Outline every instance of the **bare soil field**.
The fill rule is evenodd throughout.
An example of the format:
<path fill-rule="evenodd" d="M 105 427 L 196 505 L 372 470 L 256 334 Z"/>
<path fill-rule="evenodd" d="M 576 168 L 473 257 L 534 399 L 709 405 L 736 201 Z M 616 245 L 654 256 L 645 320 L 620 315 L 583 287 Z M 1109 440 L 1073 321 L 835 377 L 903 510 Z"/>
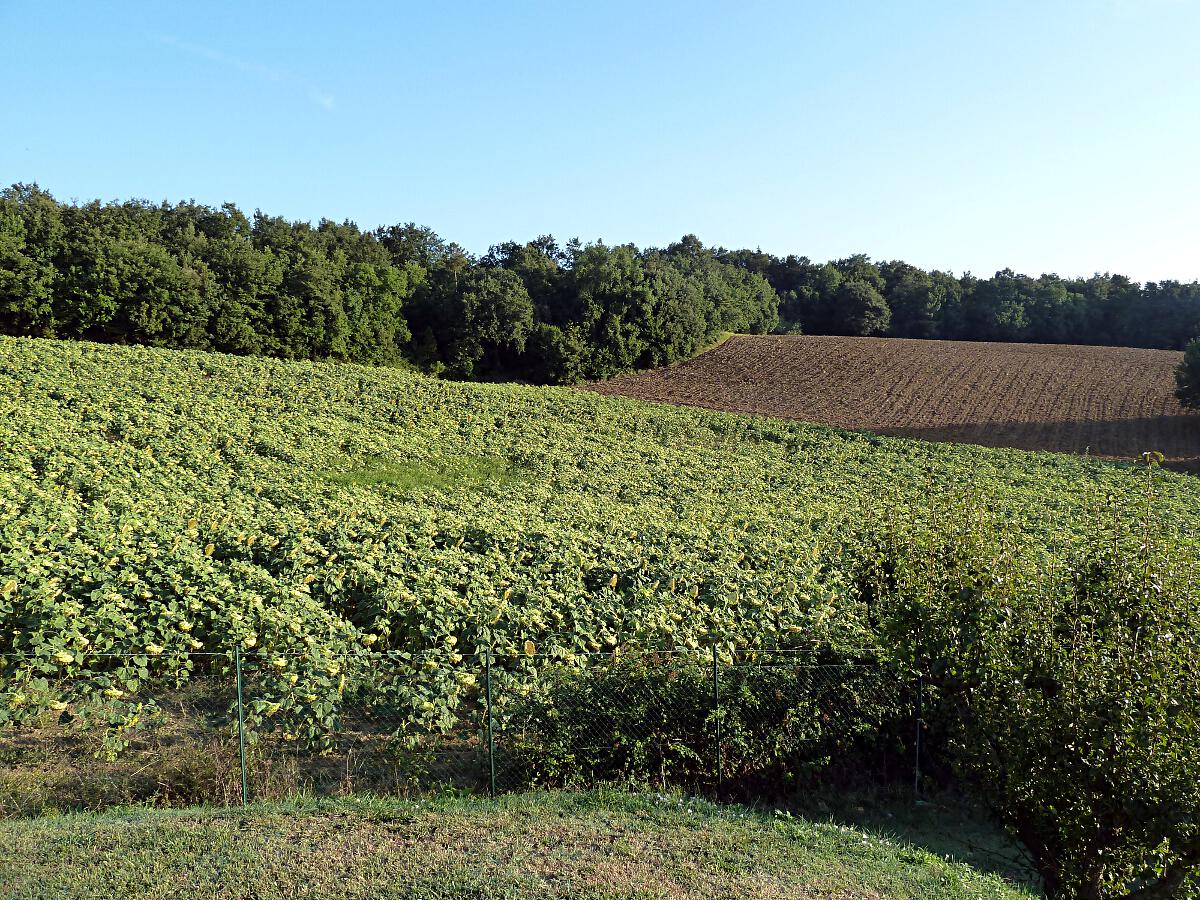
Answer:
<path fill-rule="evenodd" d="M 674 366 L 583 386 L 590 391 L 645 400 L 776 417 L 928 440 L 1128 458 L 1149 450 L 1161 451 L 1177 468 L 1195 469 L 1200 462 L 1200 414 L 1183 409 L 1173 395 L 1174 371 L 1182 352 L 1106 347 L 822 336 L 735 336 L 711 351 Z"/>

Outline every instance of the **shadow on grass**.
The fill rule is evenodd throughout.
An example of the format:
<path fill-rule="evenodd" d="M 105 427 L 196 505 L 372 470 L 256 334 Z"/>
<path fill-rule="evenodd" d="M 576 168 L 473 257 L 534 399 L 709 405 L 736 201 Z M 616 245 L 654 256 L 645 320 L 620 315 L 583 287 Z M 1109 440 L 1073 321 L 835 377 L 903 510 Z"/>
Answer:
<path fill-rule="evenodd" d="M 943 858 L 966 864 L 979 871 L 996 874 L 1008 881 L 1035 890 L 1040 890 L 1040 880 L 1020 847 L 989 815 L 979 804 L 957 794 L 942 793 L 915 800 L 910 792 L 894 789 L 861 789 L 839 794 L 816 794 L 779 807 L 814 821 L 826 821 L 870 831 L 925 849 Z"/>

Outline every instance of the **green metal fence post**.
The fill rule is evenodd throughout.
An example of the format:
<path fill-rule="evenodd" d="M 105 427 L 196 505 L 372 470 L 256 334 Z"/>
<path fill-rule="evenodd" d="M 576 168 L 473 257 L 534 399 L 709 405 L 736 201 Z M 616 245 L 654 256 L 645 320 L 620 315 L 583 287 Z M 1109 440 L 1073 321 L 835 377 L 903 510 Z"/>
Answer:
<path fill-rule="evenodd" d="M 719 684 L 719 662 L 716 643 L 712 647 L 712 675 L 713 705 L 715 716 L 716 782 L 716 791 L 719 792 L 723 781 L 723 766 L 721 740 L 721 714 Z"/>
<path fill-rule="evenodd" d="M 244 716 L 243 683 L 243 676 L 240 652 L 240 648 L 235 645 L 235 655 L 239 749 L 241 776 L 241 786 L 242 806 L 246 807 L 248 800 L 248 778 Z"/>
<path fill-rule="evenodd" d="M 489 795 L 494 798 L 496 794 L 496 776 L 492 685 L 491 668 L 491 652 L 489 647 L 485 652 L 485 670 L 487 730 L 489 770 Z"/>
<path fill-rule="evenodd" d="M 921 749 L 923 709 L 923 676 L 919 675 L 917 681 L 915 745 L 914 762 L 914 799 L 919 802 L 921 789 Z"/>

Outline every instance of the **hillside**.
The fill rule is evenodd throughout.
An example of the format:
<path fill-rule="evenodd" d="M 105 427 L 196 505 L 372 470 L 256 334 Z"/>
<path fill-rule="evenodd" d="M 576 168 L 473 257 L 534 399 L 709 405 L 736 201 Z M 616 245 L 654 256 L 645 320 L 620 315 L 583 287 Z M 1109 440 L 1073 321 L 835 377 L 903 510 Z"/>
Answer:
<path fill-rule="evenodd" d="M 1093 460 L 879 438 L 813 426 L 654 406 L 569 389 L 449 383 L 395 370 L 27 339 L 0 342 L 0 411 L 11 439 L 0 449 L 0 584 L 6 587 L 0 649 L 46 654 L 86 636 L 88 651 L 139 649 L 148 642 L 185 655 L 191 648 L 226 649 L 232 637 L 295 647 L 304 635 L 330 648 L 371 632 L 375 649 L 425 647 L 453 634 L 462 649 L 477 646 L 480 615 L 492 618 L 501 647 L 515 648 L 526 638 L 553 640 L 568 653 L 597 650 L 616 641 L 678 642 L 721 629 L 765 639 L 845 601 L 843 551 L 901 507 L 913 516 L 966 496 L 991 505 L 1016 534 L 1061 542 L 1084 531 L 1087 511 L 1100 496 L 1140 496 L 1138 471 Z M 1157 504 L 1163 522 L 1193 535 L 1200 488 L 1193 479 L 1163 474 Z M 703 368 L 748 346 L 739 339 L 715 350 Z M 54 611 L 73 602 L 82 613 L 66 622 Z M 718 599 L 731 590 L 742 600 L 734 607 Z M 799 556 L 815 560 L 811 568 L 792 565 Z"/>
<path fill-rule="evenodd" d="M 652 405 L 570 389 L 451 383 L 388 369 L 29 339 L 0 339 L 0 410 L 10 439 L 0 448 L 0 652 L 10 654 L 0 675 L 0 720 L 31 721 L 59 700 L 54 683 L 108 698 L 136 717 L 132 699 L 149 679 L 205 673 L 236 646 L 264 653 L 263 691 L 318 738 L 340 701 L 347 671 L 369 672 L 388 650 L 389 708 L 423 728 L 449 727 L 462 703 L 477 701 L 478 652 L 490 642 L 515 684 L 549 663 L 573 664 L 622 646 L 697 647 L 720 641 L 775 647 L 805 633 L 844 645 L 863 640 L 855 569 L 878 533 L 898 520 L 938 519 L 968 503 L 985 507 L 1012 544 L 1017 562 L 1038 572 L 1095 527 L 1097 510 L 1136 521 L 1144 514 L 1145 471 L 1098 460 L 894 439 L 807 425 Z M 1182 562 L 1194 554 L 1200 482 L 1163 472 L 1156 479 L 1154 516 Z"/>
<path fill-rule="evenodd" d="M 238 802 L 238 740 L 230 743 L 235 651 L 245 660 L 251 797 L 289 796 L 309 783 L 308 767 L 333 762 L 333 789 L 374 789 L 349 762 L 374 746 L 414 764 L 381 768 L 378 791 L 408 791 L 430 766 L 468 765 L 466 788 L 480 785 L 482 681 L 495 682 L 502 750 L 547 770 L 502 770 L 510 785 L 575 783 L 592 772 L 627 771 L 588 755 L 636 744 L 649 721 L 653 746 L 668 733 L 704 781 L 709 759 L 707 659 L 730 679 L 767 678 L 750 692 L 745 721 L 817 721 L 821 731 L 777 752 L 772 731 L 739 753 L 722 738 L 722 761 L 753 780 L 777 763 L 809 765 L 830 745 L 911 725 L 906 673 L 884 666 L 946 620 L 956 636 L 960 615 L 998 610 L 1016 648 L 1051 646 L 1058 661 L 1056 618 L 1031 614 L 1045 607 L 1069 616 L 1096 553 L 1154 543 L 1134 581 L 1144 596 L 1123 587 L 1141 557 L 1117 558 L 1112 603 L 1138 602 L 1172 634 L 1195 634 L 1188 591 L 1200 566 L 1196 530 L 1200 483 L 1191 477 L 1095 459 L 892 438 L 792 422 L 651 404 L 572 389 L 452 383 L 390 369 L 31 339 L 0 339 L 0 410 L 9 436 L 0 453 L 0 809 L 27 811 L 103 807 L 110 793 L 92 791 L 98 773 L 123 771 L 130 799 L 169 803 Z M 1190 670 L 1167 659 L 1153 683 L 1164 695 L 1156 738 L 1180 749 L 1158 781 L 1143 778 L 1147 759 L 1129 756 L 1109 799 L 1122 810 L 1143 783 L 1190 792 L 1190 707 L 1171 699 L 1196 697 Z M 1060 748 L 1107 746 L 1109 717 L 1041 706 L 1008 743 L 1040 759 Z M 928 606 L 881 593 L 917 558 L 967 562 L 968 589 L 936 589 Z M 815 647 L 835 660 L 869 658 L 860 668 L 820 667 L 778 691 L 769 685 L 796 669 L 772 660 L 774 652 L 811 654 Z M 81 836 L 47 834 L 42 859 L 79 858 L 63 877 L 92 877 L 87 826 Z M 635 782 L 669 782 L 665 762 L 639 754 L 627 767 Z M 837 877 L 823 894 L 888 898 L 884 888 Z M 327 821 L 300 823 L 295 839 L 324 848 Z M 1189 643 L 1136 640 L 1128 646 L 1186 655 Z M 620 706 L 593 703 L 608 671 Z M 537 713 L 554 683 L 568 685 L 563 703 Z M 1067 783 L 1021 796 L 1074 797 L 1077 784 Z M 157 822 L 135 835 L 152 843 L 173 833 Z M 870 617 L 882 607 L 898 630 L 879 629 Z M 634 690 L 638 658 L 647 659 L 645 689 Z M 142 869 L 109 870 L 136 885 Z M 658 704 L 655 720 L 637 713 L 641 702 Z M 636 713 L 628 729 L 604 714 Z M 863 859 L 837 849 L 851 873 Z M 31 868 L 25 880 L 46 885 L 45 871 Z M 171 857 L 192 872 L 192 850 Z M 896 896 L 939 896 L 905 886 Z M 791 873 L 778 895 L 803 882 Z M 960 646 L 937 631 L 937 647 Z M 888 765 L 908 778 L 907 759 Z M 154 763 L 147 791 L 137 779 Z"/>
<path fill-rule="evenodd" d="M 678 365 L 589 385 L 586 389 L 605 394 L 805 421 L 911 438 L 1132 459 L 1147 450 L 1157 450 L 1176 463 L 1190 465 L 1200 462 L 1200 418 L 1175 400 L 1173 372 L 1183 355 L 1173 351 L 1046 344 L 1021 344 L 814 336 L 739 336 L 694 359 Z"/>

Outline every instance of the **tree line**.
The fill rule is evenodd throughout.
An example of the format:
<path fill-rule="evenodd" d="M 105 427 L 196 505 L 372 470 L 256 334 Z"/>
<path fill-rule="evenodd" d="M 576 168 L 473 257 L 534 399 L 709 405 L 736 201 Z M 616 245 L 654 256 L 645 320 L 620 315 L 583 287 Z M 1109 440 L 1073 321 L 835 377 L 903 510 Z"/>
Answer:
<path fill-rule="evenodd" d="M 1180 349 L 1200 332 L 1200 284 L 1169 281 L 1140 285 L 1118 274 L 1071 280 L 1048 274 L 1033 278 L 1005 270 L 986 280 L 918 268 L 899 261 L 877 263 L 862 255 L 822 264 L 804 257 L 707 247 L 691 234 L 662 249 L 552 239 L 497 244 L 481 257 L 412 223 L 364 231 L 351 222 L 296 222 L 258 212 L 249 217 L 232 204 L 121 202 L 60 203 L 38 186 L 17 184 L 0 192 L 0 331 L 12 335 L 71 338 L 306 359 L 331 359 L 380 364 L 410 363 L 450 377 L 568 383 L 666 364 L 688 357 L 724 332 L 830 334 L 1106 344 Z"/>
<path fill-rule="evenodd" d="M 780 330 L 817 334 L 866 335 L 935 339 L 1108 345 L 1181 350 L 1200 333 L 1200 283 L 1171 281 L 1139 284 L 1122 275 L 1097 274 L 1087 278 L 1066 278 L 1050 273 L 1035 278 L 1005 269 L 986 279 L 937 271 L 926 271 L 902 261 L 874 262 L 862 254 L 822 265 L 802 256 L 776 257 L 758 250 L 716 251 L 716 258 L 764 276 L 780 297 Z"/>

